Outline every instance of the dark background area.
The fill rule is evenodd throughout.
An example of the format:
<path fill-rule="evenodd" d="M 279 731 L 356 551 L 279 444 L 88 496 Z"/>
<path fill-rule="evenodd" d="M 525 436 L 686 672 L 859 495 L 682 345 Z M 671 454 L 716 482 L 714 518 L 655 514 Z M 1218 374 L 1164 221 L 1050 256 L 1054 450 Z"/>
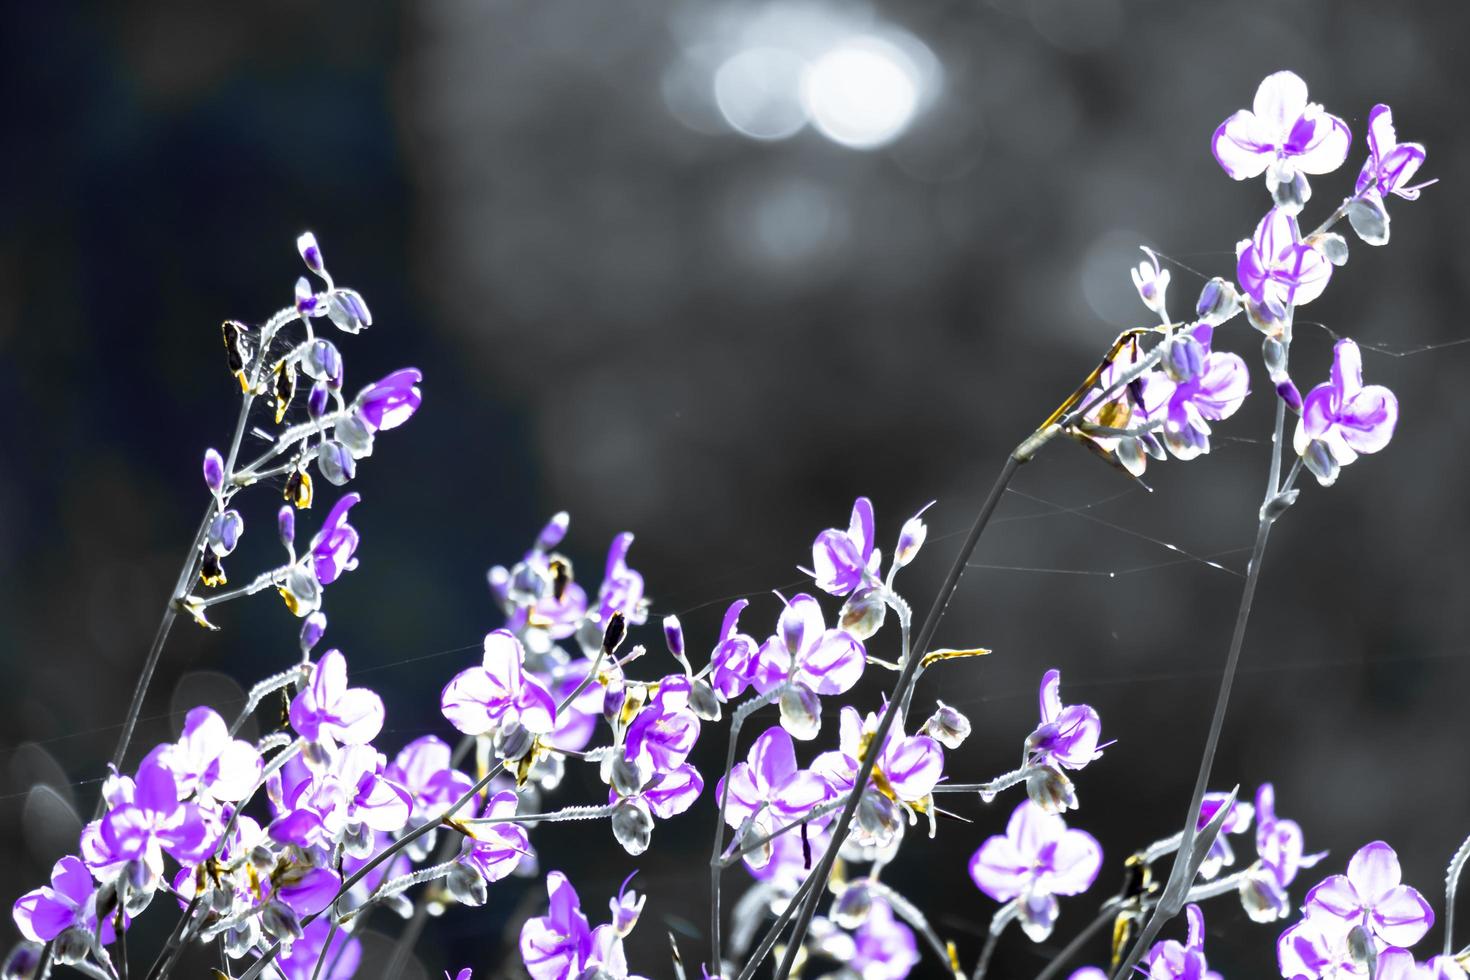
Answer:
<path fill-rule="evenodd" d="M 1324 491 L 1311 483 L 1273 536 L 1214 785 L 1276 783 L 1279 805 L 1330 858 L 1293 895 L 1376 838 L 1399 849 L 1407 879 L 1442 908 L 1443 866 L 1470 827 L 1466 775 L 1466 378 L 1470 351 L 1465 320 L 1470 7 L 1343 2 L 1188 3 L 1046 0 L 859 5 L 453 0 L 398 5 L 274 3 L 10 4 L 0 36 L 5 148 L 0 155 L 0 377 L 8 416 L 0 440 L 0 881 L 6 902 L 38 884 L 75 837 L 64 803 L 88 813 L 154 626 L 205 498 L 197 476 L 204 447 L 227 443 L 237 404 L 220 352 L 220 319 L 260 320 L 291 299 L 297 232 L 314 228 L 338 281 L 362 289 L 378 322 L 342 344 L 350 389 L 405 363 L 424 369 L 425 405 L 409 427 L 384 435 L 357 480 L 361 567 L 328 591 L 329 639 L 389 705 L 384 751 L 445 725 L 436 693 L 499 621 L 483 582 L 489 564 L 514 561 L 552 511 L 573 512 L 569 552 L 593 585 L 610 535 L 630 529 L 657 615 L 679 612 L 702 663 L 730 597 L 751 594 L 745 627 L 764 636 L 817 531 L 843 522 L 855 494 L 872 496 L 886 553 L 903 519 L 932 497 L 931 544 L 900 580 L 924 608 L 1003 455 L 1072 387 L 1121 328 L 1148 322 L 1126 276 L 1143 243 L 1174 257 L 1173 310 L 1189 309 L 1205 274 L 1233 276 L 1235 240 L 1248 236 L 1268 203 L 1260 183 L 1233 184 L 1210 158 L 1209 133 L 1272 71 L 1290 66 L 1354 130 L 1355 148 L 1339 174 L 1313 179 L 1312 225 L 1351 188 L 1370 106 L 1391 103 L 1401 137 L 1429 145 L 1424 175 L 1443 178 L 1416 203 L 1392 200 L 1392 244 L 1354 249 L 1323 298 L 1300 312 L 1294 369 L 1304 389 L 1326 375 L 1332 330 L 1411 355 L 1365 354 L 1368 377 L 1398 391 L 1403 414 L 1395 443 Z M 1067 900 L 1053 945 L 1005 937 L 991 976 L 1027 977 L 1091 915 L 1131 850 L 1177 829 L 1195 773 L 1264 482 L 1271 406 L 1253 332 L 1239 319 L 1218 340 L 1252 362 L 1254 396 L 1200 461 L 1151 466 L 1149 495 L 1074 446 L 1056 445 L 1021 473 L 975 561 L 951 611 L 938 640 L 997 652 L 930 675 L 915 703 L 940 695 L 971 713 L 976 735 L 949 760 L 950 777 L 972 782 L 1009 769 L 1035 719 L 1035 686 L 1045 668 L 1061 667 L 1066 700 L 1095 704 L 1115 745 L 1079 778 L 1080 825 L 1102 840 L 1107 862 L 1092 894 Z M 926 45 L 942 75 L 909 130 L 884 148 L 859 152 L 810 130 L 769 142 L 732 132 L 709 101 L 714 69 L 736 51 L 885 24 Z M 680 933 L 688 960 L 704 949 L 708 833 L 720 736 L 705 728 L 706 795 L 633 861 L 601 826 L 537 831 L 544 867 L 569 871 L 594 919 L 630 869 L 654 896 L 629 949 L 638 973 L 669 976 L 664 932 Z M 294 660 L 296 622 L 266 596 L 221 610 L 217 635 L 180 625 L 164 656 L 133 761 L 198 700 L 218 701 Z M 910 843 L 889 874 L 972 962 L 994 905 L 970 884 L 964 862 L 1017 801 L 1010 796 Z M 452 910 L 418 946 L 424 969 L 503 970 L 519 921 L 544 899 L 540 882 L 507 879 L 483 911 Z M 1252 926 L 1231 897 L 1207 904 L 1210 964 L 1228 976 L 1273 976 L 1275 928 Z M 269 553 L 272 500 L 257 499 L 238 570 Z M 576 774 L 560 800 L 599 799 L 595 780 Z M 892 676 L 876 671 L 854 696 L 868 710 Z M 1220 560 L 1228 572 L 1184 559 L 1161 543 Z"/>

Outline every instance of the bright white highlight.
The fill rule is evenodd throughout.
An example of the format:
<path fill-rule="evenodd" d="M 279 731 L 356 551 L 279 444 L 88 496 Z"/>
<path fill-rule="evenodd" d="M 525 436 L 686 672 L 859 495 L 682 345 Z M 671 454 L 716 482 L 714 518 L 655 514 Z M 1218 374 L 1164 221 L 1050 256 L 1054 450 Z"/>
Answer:
<path fill-rule="evenodd" d="M 803 61 L 792 52 L 770 47 L 754 47 L 740 51 L 723 62 L 715 73 L 714 82 L 715 101 L 720 113 L 731 127 L 744 135 L 761 140 L 780 140 L 792 136 L 805 126 L 808 116 L 796 96 L 803 69 Z"/>
<path fill-rule="evenodd" d="M 906 129 L 918 109 L 921 93 L 921 72 L 901 49 L 885 40 L 870 35 L 846 39 L 822 55 L 808 67 L 801 84 L 801 103 L 816 129 L 832 141 L 857 149 L 872 149 L 891 142 Z"/>

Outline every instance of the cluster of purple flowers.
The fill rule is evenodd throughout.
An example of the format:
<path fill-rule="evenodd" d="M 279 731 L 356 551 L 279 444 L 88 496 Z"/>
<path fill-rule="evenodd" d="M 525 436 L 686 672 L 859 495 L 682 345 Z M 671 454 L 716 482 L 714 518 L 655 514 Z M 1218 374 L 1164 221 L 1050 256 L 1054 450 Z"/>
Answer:
<path fill-rule="evenodd" d="M 986 837 L 967 864 L 974 886 L 998 903 L 975 977 L 982 977 L 995 941 L 1012 921 L 1036 944 L 1053 935 L 1063 897 L 1087 892 L 1103 867 L 1100 842 L 1062 816 L 1080 806 L 1074 776 L 1103 755 L 1101 717 L 1091 705 L 1063 703 L 1059 670 L 1041 676 L 1038 723 L 1023 740 L 1020 767 L 982 784 L 951 783 L 945 771 L 972 729 L 963 712 L 941 702 L 911 734 L 911 686 L 869 712 L 838 703 L 836 745 L 799 762 L 797 746 L 822 737 L 825 700 L 852 693 L 871 663 L 912 677 L 935 664 L 986 652 L 912 649 L 910 606 L 894 583 L 926 543 L 925 507 L 903 523 L 885 572 L 872 501 L 858 497 L 846 526 L 823 529 L 811 544 L 810 592 L 783 597 L 769 635 L 741 631 L 749 599 L 730 604 L 705 666 L 695 670 L 678 617 L 662 619 L 662 640 L 678 669 L 641 681 L 628 670 L 648 652 L 624 640 L 651 615 L 643 576 L 628 564 L 633 534 L 614 537 L 595 594 L 578 582 L 561 546 L 570 517 L 555 514 L 517 564 L 489 569 L 488 587 L 506 622 L 484 637 L 481 657 L 448 680 L 439 704 L 460 745 L 427 734 L 389 757 L 375 745 L 386 716 L 378 693 L 349 684 L 346 656 L 334 648 L 312 660 L 326 627 L 321 591 L 357 565 L 356 492 L 342 495 L 299 555 L 295 511 L 312 505 L 312 473 L 338 487 L 350 482 L 380 432 L 402 425 L 421 405 L 418 370 L 400 369 L 345 400 L 341 352 L 312 326 L 320 318 L 351 334 L 372 323 L 360 294 L 335 286 L 309 233 L 297 245 L 321 292 L 303 276 L 293 305 L 257 329 L 232 321 L 224 325 L 229 364 L 243 391 L 242 425 L 254 398 L 268 399 L 281 426 L 296 400 L 298 375 L 309 379 L 304 421 L 282 429 L 255 461 L 208 450 L 202 470 L 212 503 L 175 603 L 205 625 L 211 605 L 274 587 L 302 620 L 300 663 L 258 685 L 235 726 L 206 706 L 188 712 L 179 739 L 156 746 L 130 774 L 110 773 L 100 812 L 44 885 L 14 903 L 16 926 L 55 961 L 116 979 L 110 948 L 161 892 L 185 912 L 173 942 L 218 941 L 229 958 L 257 958 L 245 975 L 348 980 L 363 958 L 354 927 L 376 905 L 408 915 L 415 904 L 480 906 L 508 875 L 541 876 L 528 828 L 548 820 L 606 820 L 614 840 L 634 858 L 649 849 L 656 824 L 692 809 L 706 785 L 691 756 L 706 726 L 729 716 L 731 762 L 744 721 L 771 705 L 780 713 L 715 784 L 714 935 L 718 938 L 720 871 L 741 863 L 754 882 L 734 908 L 730 954 L 747 951 L 759 924 L 832 897 L 792 946 L 856 975 L 901 980 L 920 962 L 920 937 L 957 973 L 957 961 L 918 907 L 881 879 L 920 820 L 936 835 L 942 795 L 964 793 L 988 804 L 1007 788 L 1025 787 L 1003 833 Z M 1122 337 L 1066 425 L 1136 477 L 1151 457 L 1189 460 L 1210 451 L 1211 424 L 1234 416 L 1250 390 L 1246 360 L 1214 347 L 1216 329 L 1242 311 L 1264 337 L 1263 360 L 1282 407 L 1298 416 L 1293 445 L 1301 467 L 1328 486 L 1343 467 L 1388 445 L 1398 417 L 1391 391 L 1363 382 L 1359 347 L 1339 340 L 1328 379 L 1302 396 L 1287 371 L 1294 309 L 1321 297 L 1348 244 L 1330 228 L 1343 217 L 1368 245 L 1388 241 L 1387 196 L 1416 200 L 1424 147 L 1398 141 L 1386 105 L 1369 114 L 1368 155 L 1352 193 L 1321 228 L 1303 237 L 1298 222 L 1315 177 L 1340 168 L 1352 147 L 1347 124 L 1311 102 L 1298 76 L 1278 71 L 1213 136 L 1214 157 L 1234 180 L 1264 176 L 1273 205 L 1238 248 L 1234 283 L 1211 279 L 1187 323 L 1168 315 L 1169 273 L 1152 250 L 1130 276 L 1160 326 Z M 1375 976 L 1383 980 L 1466 980 L 1459 961 L 1444 955 L 1419 963 L 1409 951 L 1434 922 L 1423 895 L 1402 883 L 1396 853 L 1375 841 L 1307 893 L 1301 918 L 1279 936 L 1278 961 L 1285 980 Z M 1277 815 L 1269 782 L 1249 802 L 1207 793 L 1189 833 L 1213 833 L 1186 889 L 1186 940 L 1160 939 L 1132 961 L 1151 980 L 1210 980 L 1201 901 L 1233 892 L 1254 922 L 1291 917 L 1290 886 L 1325 855 L 1306 853 L 1301 826 Z M 647 900 L 625 884 L 594 928 L 566 874 L 545 874 L 549 909 L 520 926 L 521 962 L 533 980 L 632 980 L 624 946 Z M 270 477 L 284 480 L 287 502 L 276 523 L 288 560 L 233 592 L 193 592 L 225 585 L 224 564 L 245 530 L 233 495 Z M 544 805 L 574 762 L 588 763 L 607 796 L 554 811 Z M 290 697 L 285 729 L 253 742 L 234 737 L 249 713 L 275 691 Z M 1147 889 L 1112 899 L 1124 936 L 1158 898 Z M 1141 868 L 1188 849 L 1184 833 L 1152 843 L 1128 860 Z M 900 634 L 892 661 L 869 652 L 892 613 Z M 842 877 L 810 881 L 817 853 L 844 860 Z M 1240 869 L 1232 840 L 1254 827 L 1254 860 Z M 706 977 L 729 968 L 716 937 Z M 1071 980 L 1106 976 L 1085 966 Z M 305 336 L 282 344 L 294 322 Z"/>

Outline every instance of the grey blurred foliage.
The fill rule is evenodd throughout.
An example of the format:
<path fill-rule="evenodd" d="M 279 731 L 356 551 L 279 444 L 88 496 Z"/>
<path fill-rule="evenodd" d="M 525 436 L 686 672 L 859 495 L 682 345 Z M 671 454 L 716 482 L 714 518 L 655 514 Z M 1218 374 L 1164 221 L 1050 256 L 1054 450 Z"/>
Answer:
<path fill-rule="evenodd" d="M 1230 182 L 1209 156 L 1208 135 L 1274 69 L 1292 67 L 1359 140 L 1343 172 L 1315 180 L 1309 218 L 1328 212 L 1355 176 L 1367 110 L 1389 102 L 1401 137 L 1425 142 L 1435 185 L 1416 203 L 1392 201 L 1393 242 L 1352 255 L 1304 319 L 1409 356 L 1367 353 L 1367 373 L 1399 392 L 1404 414 L 1393 446 L 1353 466 L 1330 492 L 1310 485 L 1273 537 L 1217 770 L 1217 788 L 1268 781 L 1333 872 L 1366 840 L 1387 839 L 1428 896 L 1470 819 L 1470 786 L 1463 778 L 1467 683 L 1466 357 L 1465 339 L 1470 265 L 1460 225 L 1470 206 L 1466 5 L 1327 0 L 1216 2 L 1017 0 L 867 4 L 526 0 L 202 5 L 157 1 L 17 7 L 0 39 L 7 144 L 0 200 L 0 372 L 11 420 L 0 440 L 0 609 L 3 893 L 7 900 L 40 883 L 58 853 L 69 807 L 88 813 L 144 650 L 204 498 L 196 473 L 203 448 L 224 441 L 235 409 L 216 330 L 225 316 L 259 319 L 290 300 L 296 232 L 313 227 L 339 277 L 366 295 L 378 324 L 344 345 L 350 388 L 403 363 L 425 370 L 425 407 L 361 480 L 362 567 L 331 591 L 329 640 L 389 702 L 385 749 L 438 730 L 437 691 L 497 622 L 483 585 L 486 566 L 516 558 L 552 511 L 572 511 L 571 554 L 593 582 L 610 535 L 628 529 L 658 615 L 679 612 L 700 663 L 729 598 L 750 593 L 749 629 L 767 629 L 817 530 L 843 522 L 855 494 L 873 497 L 885 551 L 910 513 L 935 496 L 926 551 L 900 579 L 922 608 L 1001 457 L 1068 392 L 1120 329 L 1148 320 L 1126 276 L 1144 243 L 1170 258 L 1174 309 L 1190 305 L 1205 276 L 1225 274 L 1268 201 L 1260 185 Z M 927 679 L 915 703 L 941 695 L 975 723 L 953 771 L 980 779 L 1012 767 L 1045 668 L 1061 667 L 1064 695 L 1096 705 L 1115 746 L 1080 778 L 1077 823 L 1101 839 L 1108 862 L 1092 896 L 1064 901 L 1059 941 L 1087 920 L 1129 850 L 1177 828 L 1193 779 L 1265 474 L 1270 401 L 1261 371 L 1256 394 L 1205 459 L 1150 468 L 1150 495 L 1074 446 L 1058 445 L 1022 472 L 937 638 L 997 651 Z M 833 19 L 856 29 L 892 24 L 932 51 L 941 79 L 909 129 L 887 147 L 857 152 L 810 131 L 763 142 L 729 131 L 710 99 L 713 72 L 746 42 Z M 706 798 L 635 863 L 586 828 L 538 830 L 542 869 L 563 868 L 595 910 L 634 866 L 653 898 L 629 949 L 635 968 L 664 977 L 670 928 L 691 960 L 703 947 Z M 221 615 L 222 634 L 180 630 L 165 656 L 136 755 L 175 730 L 184 707 L 229 703 L 243 686 L 295 660 L 295 622 L 265 595 Z M 963 862 L 1010 811 L 1006 799 L 913 845 L 892 876 L 972 962 L 992 906 L 970 885 Z M 478 910 L 431 923 L 414 969 L 499 971 L 542 886 L 510 879 Z M 1229 976 L 1271 976 L 1275 936 L 1220 899 L 1208 909 L 1211 966 Z M 1301 323 L 1293 373 L 1306 385 L 1326 375 L 1331 335 Z M 1008 936 L 991 975 L 1032 976 L 1048 950 Z M 239 568 L 272 551 L 269 500 L 247 514 Z M 1219 341 L 1257 364 L 1257 338 L 1239 322 Z M 580 776 L 565 786 L 567 803 L 598 793 Z M 696 759 L 708 775 L 722 746 L 715 735 Z M 877 679 L 858 689 L 861 705 L 877 704 Z"/>

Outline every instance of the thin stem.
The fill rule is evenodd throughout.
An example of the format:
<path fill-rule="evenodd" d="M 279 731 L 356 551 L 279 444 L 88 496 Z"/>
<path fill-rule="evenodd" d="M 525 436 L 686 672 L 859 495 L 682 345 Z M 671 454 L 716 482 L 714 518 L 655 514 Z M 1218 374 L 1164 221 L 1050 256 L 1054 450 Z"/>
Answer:
<path fill-rule="evenodd" d="M 1115 976 L 1115 980 L 1129 980 L 1135 966 L 1156 938 L 1162 928 L 1180 909 L 1197 867 L 1193 853 L 1203 799 L 1211 773 L 1242 649 L 1247 626 L 1270 532 L 1279 511 L 1273 512 L 1272 503 L 1278 498 L 1281 463 L 1280 451 L 1285 427 L 1285 404 L 1278 400 L 1268 483 L 1224 671 L 1183 830 L 1177 856 L 1160 900 Z"/>
<path fill-rule="evenodd" d="M 340 928 L 338 922 L 333 921 L 329 929 L 328 934 L 320 952 L 310 980 L 319 980 L 324 965 L 333 940 Z"/>
<path fill-rule="evenodd" d="M 1007 459 L 980 510 L 921 628 L 917 639 L 889 697 L 888 705 L 873 736 L 872 745 L 884 746 L 896 716 L 934 634 L 987 525 L 1007 487 L 1022 462 L 1024 442 Z M 831 840 L 811 877 L 825 884 L 850 826 L 879 754 L 875 752 L 866 753 L 859 766 L 852 790 L 834 828 Z M 786 954 L 776 973 L 777 980 L 784 980 L 790 973 L 815 911 L 820 886 L 811 891 L 800 905 Z"/>
<path fill-rule="evenodd" d="M 812 892 L 817 879 L 814 873 L 808 875 L 770 929 L 766 933 L 739 974 L 737 980 L 751 980 L 756 970 L 773 948 L 778 940 L 781 933 L 796 913 L 797 909 Z"/>
<path fill-rule="evenodd" d="M 1054 956 L 1036 977 L 1035 980 L 1050 980 L 1055 977 L 1088 940 L 1107 924 L 1116 912 L 1117 901 L 1113 900 L 1105 904 L 1093 921 L 1064 947 L 1059 953 Z"/>
<path fill-rule="evenodd" d="M 711 949 L 709 965 L 710 972 L 717 977 L 721 975 L 722 913 L 721 906 L 722 872 L 726 865 L 721 862 L 724 841 L 730 782 L 729 775 L 734 767 L 739 735 L 746 719 L 758 709 L 774 702 L 779 696 L 779 687 L 743 703 L 733 712 L 724 771 L 726 775 L 719 801 L 720 811 L 716 820 L 710 864 L 711 884 Z"/>
<path fill-rule="evenodd" d="M 750 841 L 732 841 L 731 848 L 740 843 L 739 848 L 721 856 L 720 863 L 722 868 L 727 868 L 736 863 L 747 854 L 760 848 L 770 842 L 810 821 L 833 811 L 845 801 L 839 799 L 829 801 L 814 808 L 800 818 L 794 819 L 777 829 Z"/>
<path fill-rule="evenodd" d="M 997 911 L 987 932 L 987 938 L 974 971 L 971 976 L 971 980 L 983 980 L 1001 936 L 1012 921 L 1017 917 L 1019 909 L 1014 900 Z"/>
<path fill-rule="evenodd" d="M 517 824 L 543 822 L 560 822 L 593 820 L 611 816 L 616 808 L 616 804 L 600 805 L 570 806 L 557 811 L 535 814 L 519 814 L 501 817 L 484 817 L 459 821 L 466 826 L 477 826 L 501 824 Z"/>

